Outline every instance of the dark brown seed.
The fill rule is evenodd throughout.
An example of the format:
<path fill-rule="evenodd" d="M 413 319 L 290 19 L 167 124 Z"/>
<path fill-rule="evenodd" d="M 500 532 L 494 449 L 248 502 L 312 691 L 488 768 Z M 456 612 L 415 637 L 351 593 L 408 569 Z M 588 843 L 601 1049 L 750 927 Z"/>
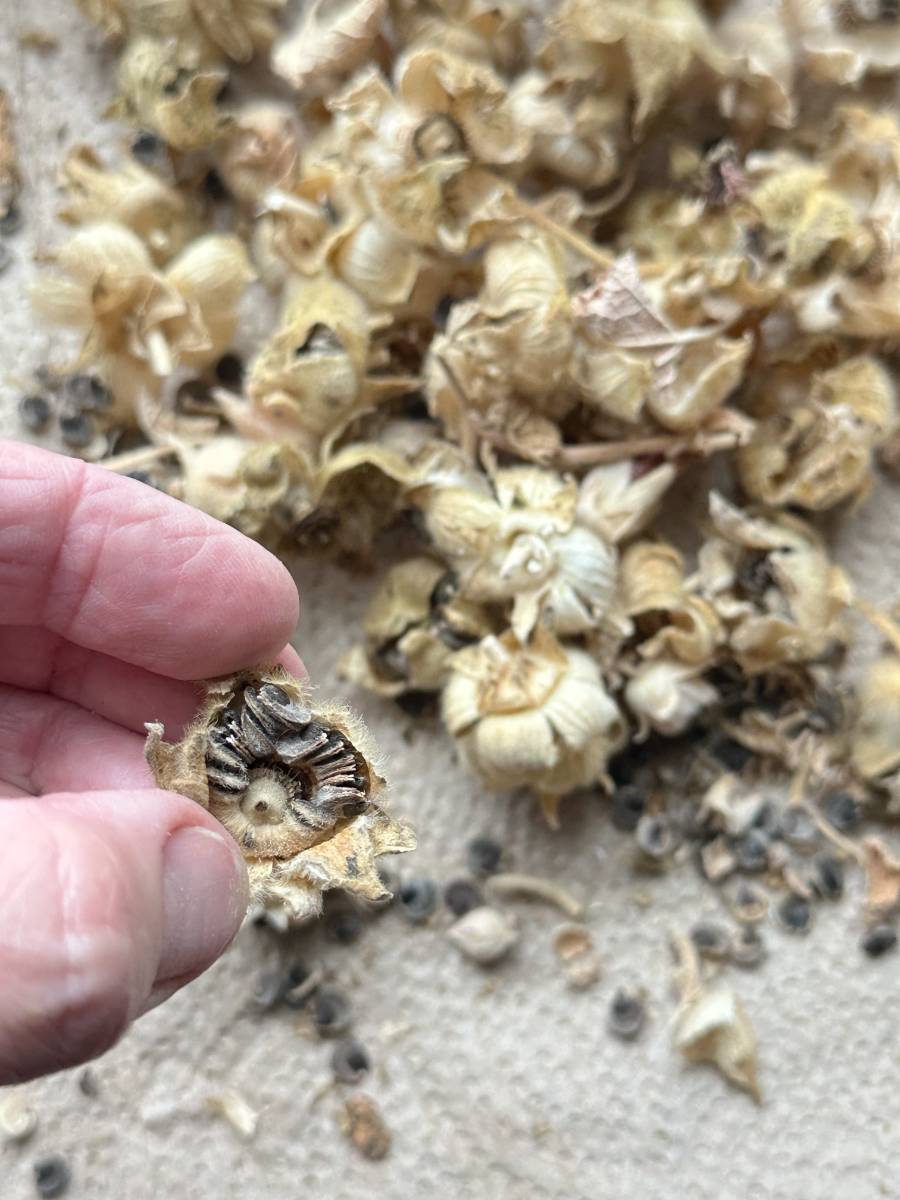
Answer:
<path fill-rule="evenodd" d="M 729 949 L 731 961 L 737 966 L 747 968 L 758 965 L 765 956 L 765 946 L 759 933 L 755 926 L 742 926 L 733 936 Z"/>
<path fill-rule="evenodd" d="M 67 1192 L 71 1182 L 71 1172 L 65 1159 L 60 1155 L 51 1155 L 36 1161 L 33 1166 L 34 1179 L 38 1195 L 48 1200 L 62 1196 Z"/>
<path fill-rule="evenodd" d="M 224 386 L 236 391 L 240 390 L 244 376 L 244 363 L 236 354 L 228 353 L 218 360 L 214 369 L 217 380 Z"/>
<path fill-rule="evenodd" d="M 880 924 L 874 926 L 866 932 L 861 941 L 861 947 L 869 957 L 879 957 L 895 948 L 898 940 L 897 933 L 890 925 Z"/>
<path fill-rule="evenodd" d="M 613 794 L 611 802 L 611 819 L 615 828 L 625 832 L 634 832 L 645 810 L 646 804 L 646 795 L 642 790 L 633 785 L 624 785 L 617 788 Z"/>
<path fill-rule="evenodd" d="M 841 861 L 831 856 L 822 856 L 816 863 L 813 884 L 817 893 L 823 898 L 833 900 L 839 899 L 843 895 L 845 874 L 844 867 Z"/>
<path fill-rule="evenodd" d="M 437 889 L 433 881 L 426 879 L 413 879 L 401 885 L 398 894 L 398 900 L 401 912 L 411 923 L 423 923 L 433 914 L 437 906 Z"/>
<path fill-rule="evenodd" d="M 632 1040 L 637 1037 L 643 1027 L 646 1017 L 645 1005 L 642 997 L 635 992 L 620 987 L 611 1001 L 608 1014 L 608 1026 L 611 1033 L 624 1040 Z"/>
<path fill-rule="evenodd" d="M 66 444 L 73 448 L 81 449 L 89 445 L 95 436 L 95 427 L 92 418 L 87 414 L 79 412 L 61 414 L 59 418 L 59 426 L 61 437 Z"/>
<path fill-rule="evenodd" d="M 862 821 L 863 811 L 859 800 L 849 792 L 841 790 L 829 792 L 823 803 L 823 811 L 826 818 L 832 826 L 842 832 L 849 832 L 857 828 Z"/>
<path fill-rule="evenodd" d="M 480 889 L 471 881 L 463 879 L 458 879 L 447 884 L 444 890 L 444 902 L 448 909 L 458 917 L 462 916 L 485 903 Z"/>
<path fill-rule="evenodd" d="M 502 847 L 494 839 L 487 837 L 478 837 L 469 842 L 467 849 L 467 860 L 469 868 L 474 874 L 486 876 L 494 873 L 498 870 L 502 856 Z"/>
<path fill-rule="evenodd" d="M 769 862 L 769 840 L 760 829 L 752 829 L 736 840 L 733 847 L 739 870 L 750 873 L 759 873 L 765 871 Z"/>
<path fill-rule="evenodd" d="M 713 960 L 721 960 L 728 954 L 730 940 L 730 935 L 725 927 L 713 922 L 701 922 L 692 927 L 690 936 L 699 953 L 704 957 Z"/>
<path fill-rule="evenodd" d="M 790 894 L 782 901 L 777 910 L 779 919 L 783 927 L 790 932 L 797 933 L 807 933 L 812 921 L 812 910 L 808 901 L 802 896 L 795 894 Z"/>
<path fill-rule="evenodd" d="M 51 415 L 51 407 L 47 399 L 41 395 L 31 394 L 22 397 L 19 402 L 18 410 L 20 419 L 23 425 L 32 432 L 42 432 L 48 425 Z"/>
<path fill-rule="evenodd" d="M 317 992 L 314 1010 L 314 1021 L 317 1030 L 322 1037 L 338 1037 L 349 1029 L 352 1018 L 352 1010 L 349 998 L 340 990 L 333 988 L 323 988 Z"/>
<path fill-rule="evenodd" d="M 335 1047 L 331 1059 L 332 1070 L 336 1078 L 341 1082 L 353 1085 L 358 1084 L 371 1067 L 371 1062 L 368 1054 L 363 1046 L 353 1038 L 342 1039 Z"/>

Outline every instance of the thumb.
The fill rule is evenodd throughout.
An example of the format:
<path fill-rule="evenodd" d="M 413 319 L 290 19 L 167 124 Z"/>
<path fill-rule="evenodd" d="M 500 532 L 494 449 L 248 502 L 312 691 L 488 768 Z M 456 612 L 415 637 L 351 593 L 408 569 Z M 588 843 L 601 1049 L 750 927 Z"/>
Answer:
<path fill-rule="evenodd" d="M 117 792 L 65 793 L 0 801 L 0 1002 L 0 1086 L 86 1061 L 111 1047 L 134 1018 L 206 969 L 230 943 L 241 923 L 247 904 L 246 870 L 235 842 L 206 812 L 182 796 L 154 789 Z"/>

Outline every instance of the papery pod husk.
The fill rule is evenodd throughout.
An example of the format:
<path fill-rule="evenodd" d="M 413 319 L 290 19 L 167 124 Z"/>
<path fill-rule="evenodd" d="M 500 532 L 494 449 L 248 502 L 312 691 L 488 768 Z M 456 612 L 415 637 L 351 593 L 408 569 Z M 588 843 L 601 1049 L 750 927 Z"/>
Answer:
<path fill-rule="evenodd" d="M 349 72 L 364 61 L 379 34 L 387 6 L 387 0 L 352 0 L 336 7 L 327 0 L 312 0 L 303 10 L 295 27 L 280 37 L 273 47 L 271 61 L 273 71 L 298 92 L 310 87 L 325 90 L 335 77 Z"/>
<path fill-rule="evenodd" d="M 278 16 L 288 0 L 191 0 L 194 16 L 208 38 L 236 63 L 248 63 L 256 53 L 267 50 L 275 39 L 278 29 Z"/>
<path fill-rule="evenodd" d="M 639 724 L 635 741 L 645 741 L 652 730 L 669 737 L 677 736 L 685 732 L 702 711 L 716 702 L 718 695 L 715 688 L 700 678 L 698 669 L 673 660 L 656 660 L 641 664 L 627 684 L 624 693 L 625 702 Z"/>
<path fill-rule="evenodd" d="M 142 239 L 157 264 L 164 264 L 184 247 L 200 230 L 199 220 L 189 210 L 185 197 L 157 174 L 134 162 L 116 170 L 105 167 L 99 156 L 89 145 L 78 145 L 69 152 L 62 169 L 62 183 L 68 194 L 68 203 L 58 216 L 68 224 L 84 225 L 99 221 L 115 221 L 129 228 Z"/>
<path fill-rule="evenodd" d="M 107 115 L 155 132 L 174 149 L 184 151 L 200 149 L 215 144 L 228 127 L 228 117 L 217 108 L 217 100 L 228 77 L 228 72 L 205 43 L 180 38 L 176 47 L 172 42 L 143 37 L 130 42 L 120 62 L 119 72 L 120 94 L 107 111 Z M 174 95 L 169 89 L 176 87 Z"/>
<path fill-rule="evenodd" d="M 577 512 L 577 522 L 597 533 L 613 546 L 640 532 L 653 517 L 663 497 L 678 476 L 674 464 L 664 463 L 644 473 L 637 472 L 635 460 L 625 460 L 621 462 L 595 467 L 582 480 L 579 489 Z"/>
<path fill-rule="evenodd" d="M 223 139 L 216 161 L 217 168 L 229 192 L 243 205 L 257 212 L 270 190 L 291 186 L 299 162 L 299 123 L 292 106 L 273 101 L 255 101 L 247 103 L 232 114 L 232 122 Z"/>
<path fill-rule="evenodd" d="M 900 658 L 890 653 L 874 661 L 868 668 L 857 690 L 858 712 L 850 737 L 850 753 L 852 765 L 863 779 L 876 780 L 893 772 L 900 766 Z"/>
<path fill-rule="evenodd" d="M 323 892 L 340 887 L 372 901 L 389 896 L 377 872 L 376 859 L 380 854 L 405 852 L 415 847 L 415 837 L 408 825 L 389 816 L 379 804 L 386 786 L 377 768 L 374 746 L 362 722 L 344 707 L 311 704 L 309 688 L 279 667 L 264 667 L 207 683 L 204 705 L 178 744 L 164 741 L 164 727 L 156 722 L 147 724 L 146 756 L 157 785 L 184 794 L 220 818 L 236 834 L 248 867 L 252 902 L 283 905 L 297 921 L 321 912 Z M 210 789 L 206 764 L 208 733 L 231 702 L 248 686 L 256 688 L 268 683 L 277 685 L 293 703 L 310 710 L 313 722 L 326 729 L 336 729 L 349 741 L 366 767 L 366 808 L 356 816 L 341 818 L 327 831 L 285 827 L 283 839 L 270 835 L 273 847 L 283 847 L 261 858 L 243 843 L 234 817 L 229 817 L 222 799 Z"/>
<path fill-rule="evenodd" d="M 651 391 L 647 403 L 648 409 L 663 427 L 679 432 L 695 429 L 717 408 L 723 404 L 740 383 L 752 348 L 752 340 L 749 335 L 740 340 L 720 337 L 680 347 L 678 355 L 666 370 L 667 382 Z"/>
<path fill-rule="evenodd" d="M 500 790 L 526 786 L 537 794 L 550 825 L 556 826 L 559 800 L 568 792 L 603 778 L 608 758 L 621 747 L 626 737 L 626 725 L 614 701 L 608 696 L 596 662 L 583 651 L 564 645 L 539 626 L 528 644 L 523 646 L 511 631 L 460 651 L 452 661 L 452 672 L 442 694 L 442 714 L 446 727 L 455 738 L 462 757 L 488 787 Z"/>
<path fill-rule="evenodd" d="M 620 566 L 620 588 L 624 611 L 633 616 L 648 611 L 668 608 L 677 602 L 684 592 L 684 568 L 682 556 L 673 546 L 662 542 L 639 541 L 628 547 L 623 554 Z"/>
<path fill-rule="evenodd" d="M 172 339 L 179 365 L 201 369 L 217 360 L 231 345 L 238 324 L 238 305 L 247 287 L 255 278 L 243 243 L 236 236 L 212 234 L 195 240 L 168 266 L 164 278 L 189 307 L 190 325 L 202 327 L 201 344 L 178 346 L 177 332 Z"/>

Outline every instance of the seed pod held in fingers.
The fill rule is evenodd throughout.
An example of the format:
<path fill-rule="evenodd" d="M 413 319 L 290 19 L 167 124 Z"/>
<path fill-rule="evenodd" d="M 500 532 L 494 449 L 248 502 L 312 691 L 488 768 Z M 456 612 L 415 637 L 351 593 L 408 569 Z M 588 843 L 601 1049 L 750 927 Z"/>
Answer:
<path fill-rule="evenodd" d="M 245 671 L 207 685 L 207 701 L 179 744 L 164 743 L 162 725 L 148 725 L 147 758 L 158 785 L 184 793 L 210 811 L 234 837 L 245 854 L 254 901 L 283 906 L 296 919 L 321 911 L 323 891 L 339 886 L 374 901 L 386 893 L 374 863 L 379 854 L 407 851 L 415 844 L 411 829 L 389 817 L 377 803 L 386 785 L 373 764 L 374 749 L 367 731 L 347 709 L 311 704 L 303 685 L 281 669 Z"/>

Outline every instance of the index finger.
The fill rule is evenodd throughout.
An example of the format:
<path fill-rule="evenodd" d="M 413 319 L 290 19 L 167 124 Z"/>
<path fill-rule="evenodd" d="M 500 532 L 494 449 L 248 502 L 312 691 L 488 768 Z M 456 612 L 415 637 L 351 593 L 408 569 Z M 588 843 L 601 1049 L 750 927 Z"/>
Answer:
<path fill-rule="evenodd" d="M 102 469 L 25 444 L 0 440 L 0 623 L 22 625 L 39 625 L 75 643 L 172 678 L 189 679 L 219 675 L 274 656 L 294 632 L 298 613 L 298 593 L 289 572 L 274 556 L 233 529 L 149 487 Z"/>

